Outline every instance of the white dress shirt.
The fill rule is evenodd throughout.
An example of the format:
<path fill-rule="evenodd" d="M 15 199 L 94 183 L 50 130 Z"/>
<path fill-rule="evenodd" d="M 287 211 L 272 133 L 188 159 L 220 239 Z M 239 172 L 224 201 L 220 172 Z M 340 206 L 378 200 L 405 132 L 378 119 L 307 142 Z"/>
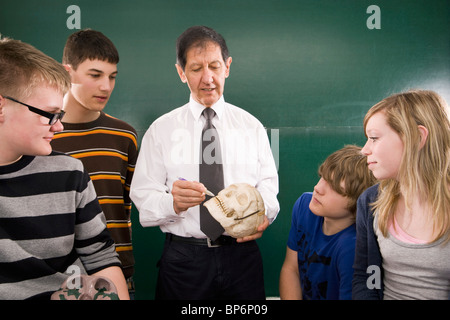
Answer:
<path fill-rule="evenodd" d="M 171 192 L 173 182 L 180 178 L 192 181 L 199 181 L 200 142 L 202 129 L 206 120 L 201 114 L 205 107 L 196 102 L 191 96 L 189 103 L 162 116 L 153 122 L 143 137 L 131 186 L 130 195 L 139 212 L 141 226 L 159 226 L 163 232 L 188 237 L 203 238 L 207 237 L 200 231 L 199 222 L 199 206 L 194 206 L 183 212 L 176 214 L 173 207 L 173 198 Z M 225 102 L 223 96 L 212 107 L 216 113 L 213 122 L 219 135 L 223 161 L 224 181 L 225 186 L 235 183 L 245 182 L 256 187 L 260 193 L 265 203 L 266 214 L 271 224 L 279 213 L 279 204 L 277 199 L 278 187 L 278 174 L 266 132 L 260 121 L 246 111 L 231 104 Z"/>

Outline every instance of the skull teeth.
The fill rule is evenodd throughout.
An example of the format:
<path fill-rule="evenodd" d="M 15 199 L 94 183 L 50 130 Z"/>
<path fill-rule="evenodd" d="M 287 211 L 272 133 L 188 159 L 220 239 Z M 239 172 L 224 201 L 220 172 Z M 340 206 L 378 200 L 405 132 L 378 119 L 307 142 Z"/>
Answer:
<path fill-rule="evenodd" d="M 222 199 L 218 196 L 217 195 L 214 199 L 216 200 L 216 203 L 220 210 L 228 217 L 230 217 L 232 215 L 233 211 L 228 208 L 227 207 Z"/>

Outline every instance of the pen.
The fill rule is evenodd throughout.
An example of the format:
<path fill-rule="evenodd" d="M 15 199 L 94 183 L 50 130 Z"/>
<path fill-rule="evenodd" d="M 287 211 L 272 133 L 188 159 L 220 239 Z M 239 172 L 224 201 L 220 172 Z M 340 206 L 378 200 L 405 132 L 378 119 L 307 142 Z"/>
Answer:
<path fill-rule="evenodd" d="M 205 194 L 209 196 L 214 197 L 215 195 L 213 193 L 206 189 Z M 180 180 L 187 181 L 187 180 L 181 177 L 177 178 Z"/>

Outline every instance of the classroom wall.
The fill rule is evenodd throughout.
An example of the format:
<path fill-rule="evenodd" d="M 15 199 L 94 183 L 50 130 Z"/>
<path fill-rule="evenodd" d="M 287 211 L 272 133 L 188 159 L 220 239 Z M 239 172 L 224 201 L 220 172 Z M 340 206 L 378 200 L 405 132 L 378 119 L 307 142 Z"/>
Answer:
<path fill-rule="evenodd" d="M 16 0 L 2 2 L 0 9 L 0 33 L 31 44 L 60 61 L 66 38 L 75 31 L 72 27 L 91 28 L 104 32 L 116 45 L 120 54 L 119 72 L 114 93 L 105 111 L 132 124 L 138 132 L 140 141 L 148 126 L 159 116 L 187 102 L 189 93 L 187 86 L 180 81 L 175 69 L 175 39 L 187 28 L 193 25 L 207 25 L 217 30 L 226 38 L 233 60 L 230 77 L 226 81 L 225 100 L 251 112 L 264 124 L 270 137 L 278 167 L 281 210 L 277 219 L 258 241 L 263 255 L 267 296 L 278 296 L 278 278 L 285 251 L 290 222 L 292 205 L 303 192 L 311 191 L 318 178 L 317 168 L 327 155 L 346 144 L 365 144 L 362 121 L 366 111 L 374 104 L 390 94 L 412 88 L 433 89 L 450 102 L 450 2 L 446 0 L 339 0 L 231 0 L 227 1 L 169 0 L 49 1 Z M 137 210 L 132 209 L 133 239 L 136 262 L 136 299 L 153 299 L 157 273 L 156 265 L 162 249 L 163 235 L 158 228 L 144 228 L 139 225 Z M 77 11 L 67 10 L 71 4 L 79 8 L 79 20 Z"/>

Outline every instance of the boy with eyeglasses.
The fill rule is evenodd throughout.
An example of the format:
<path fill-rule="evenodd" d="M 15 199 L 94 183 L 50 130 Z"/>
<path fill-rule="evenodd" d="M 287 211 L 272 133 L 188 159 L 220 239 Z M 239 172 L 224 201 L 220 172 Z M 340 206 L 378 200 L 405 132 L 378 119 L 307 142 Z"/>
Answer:
<path fill-rule="evenodd" d="M 63 66 L 30 45 L 16 40 L 2 39 L 0 43 L 0 249 L 0 299 L 49 299 L 52 293 L 58 290 L 71 273 L 66 273 L 69 267 L 78 266 L 83 273 L 106 277 L 114 282 L 120 299 L 129 299 L 125 280 L 112 238 L 106 228 L 105 219 L 98 202 L 92 182 L 80 161 L 66 155 L 52 151 L 50 143 L 55 133 L 64 129 L 60 121 L 64 114 L 62 110 L 63 96 L 70 86 L 70 79 Z"/>
<path fill-rule="evenodd" d="M 68 37 L 63 53 L 63 64 L 71 78 L 72 85 L 67 94 L 64 101 L 64 109 L 66 113 L 63 121 L 64 131 L 57 133 L 51 143 L 54 150 L 66 153 L 82 161 L 92 180 L 101 206 L 106 218 L 108 229 L 115 242 L 117 251 L 122 264 L 122 269 L 129 285 L 131 295 L 134 290 L 132 278 L 135 260 L 133 256 L 131 232 L 131 201 L 129 195 L 129 190 L 137 157 L 137 135 L 135 129 L 124 121 L 111 117 L 103 111 L 113 91 L 118 70 L 119 55 L 117 49 L 110 39 L 100 32 L 92 29 L 86 29 L 75 32 Z"/>

